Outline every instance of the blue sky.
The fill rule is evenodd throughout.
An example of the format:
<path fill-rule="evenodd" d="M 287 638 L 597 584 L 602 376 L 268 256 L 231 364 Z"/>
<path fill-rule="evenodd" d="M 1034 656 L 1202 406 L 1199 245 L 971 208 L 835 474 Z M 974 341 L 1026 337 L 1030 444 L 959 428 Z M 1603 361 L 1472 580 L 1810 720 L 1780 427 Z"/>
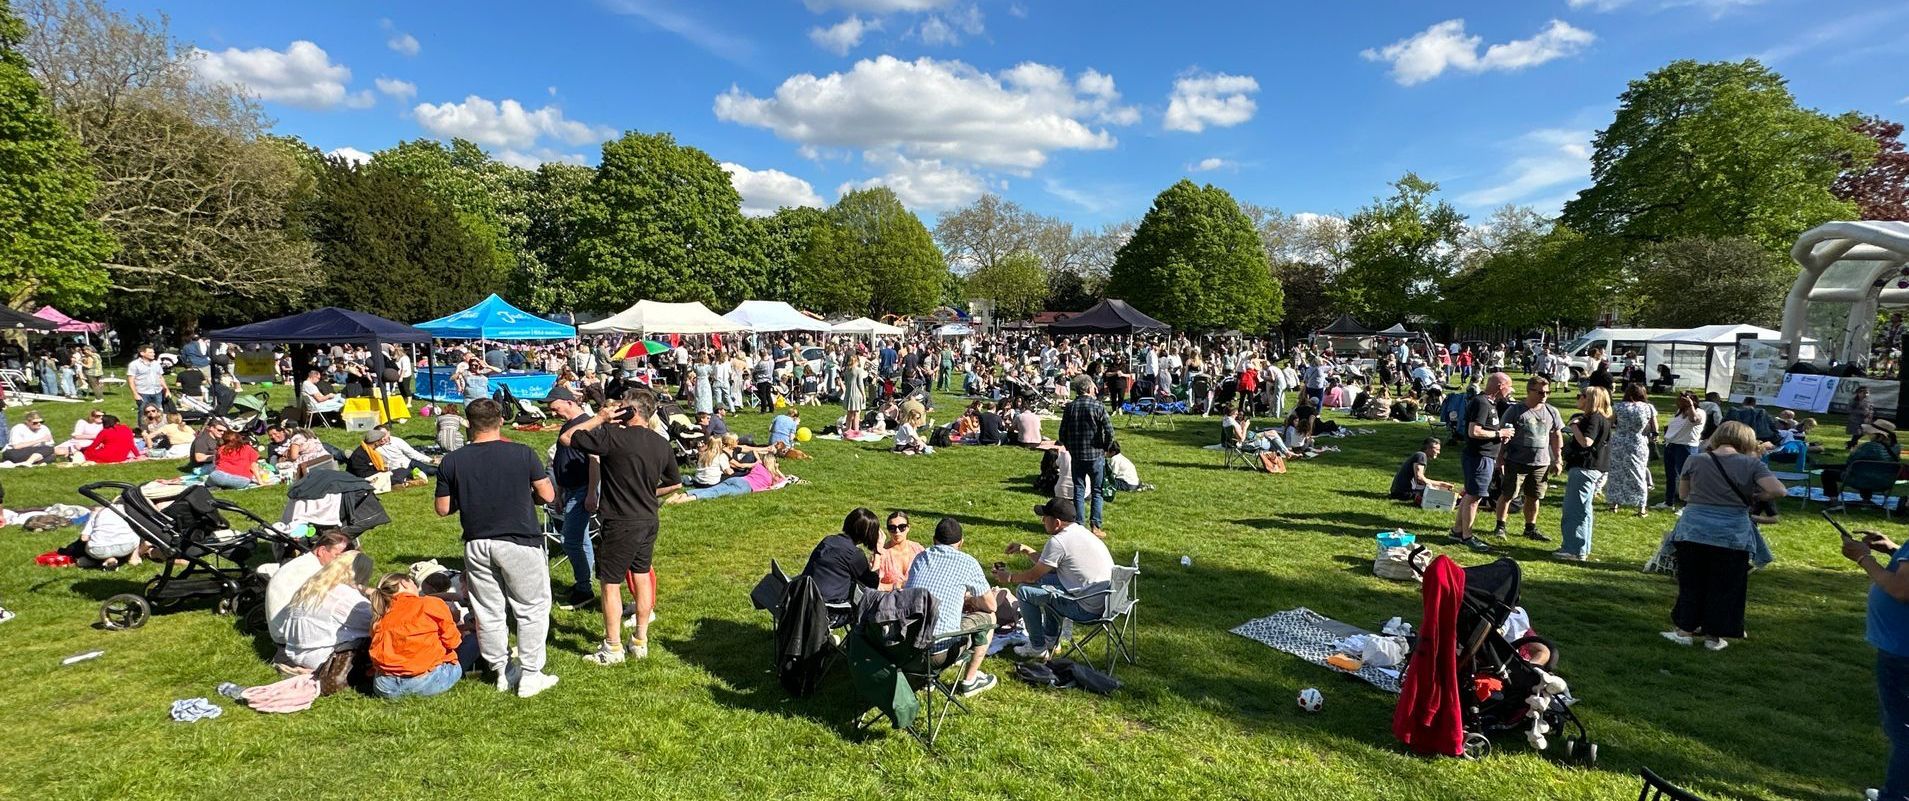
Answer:
<path fill-rule="evenodd" d="M 666 131 L 728 165 L 750 211 L 830 202 L 848 187 L 887 184 L 926 218 L 990 190 L 1038 211 L 1089 225 L 1139 217 L 1157 192 L 1184 175 L 1225 187 L 1241 200 L 1298 212 L 1349 214 L 1409 169 L 1437 182 L 1462 211 L 1480 216 L 1507 202 L 1553 211 L 1588 181 L 1588 139 L 1607 121 L 1626 82 L 1673 59 L 1763 58 L 1783 73 L 1804 105 L 1909 118 L 1909 2 L 1890 0 L 1526 0 L 1486 2 L 1079 2 L 1055 0 L 551 0 L 543 2 L 317 3 L 141 2 L 124 8 L 169 13 L 175 34 L 208 52 L 201 71 L 254 89 L 284 132 L 325 149 L 370 152 L 410 138 L 465 136 L 511 162 L 595 161 L 600 141 L 625 130 Z"/>

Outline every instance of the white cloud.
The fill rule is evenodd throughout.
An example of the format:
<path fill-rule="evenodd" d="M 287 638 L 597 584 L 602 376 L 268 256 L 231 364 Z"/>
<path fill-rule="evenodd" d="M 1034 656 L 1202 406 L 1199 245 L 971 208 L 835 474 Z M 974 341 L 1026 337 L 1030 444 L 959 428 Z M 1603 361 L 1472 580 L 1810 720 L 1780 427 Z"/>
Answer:
<path fill-rule="evenodd" d="M 1208 157 L 1187 166 L 1187 170 L 1193 172 L 1202 172 L 1234 167 L 1234 162 L 1218 157 Z"/>
<path fill-rule="evenodd" d="M 860 44 L 867 32 L 881 29 L 881 22 L 877 19 L 864 19 L 858 15 L 852 15 L 846 19 L 832 26 L 811 28 L 808 34 L 811 41 L 823 49 L 838 55 L 844 55 Z"/>
<path fill-rule="evenodd" d="M 345 66 L 332 63 L 326 51 L 310 41 L 293 41 L 283 52 L 264 47 L 247 50 L 232 48 L 216 52 L 195 50 L 197 74 L 204 80 L 215 83 L 235 85 L 263 100 L 313 109 L 324 109 L 339 105 L 356 108 L 368 107 L 375 101 L 370 92 L 349 93 L 347 88 L 352 72 Z"/>
<path fill-rule="evenodd" d="M 1466 34 L 1464 20 L 1454 19 L 1436 24 L 1419 33 L 1378 49 L 1367 49 L 1361 54 L 1367 60 L 1391 63 L 1391 75 L 1398 84 L 1410 86 L 1438 77 L 1449 69 L 1473 74 L 1490 71 L 1516 71 L 1573 55 L 1588 47 L 1596 38 L 1592 33 L 1555 19 L 1531 38 L 1491 45 L 1480 55 L 1481 37 Z"/>
<path fill-rule="evenodd" d="M 495 155 L 498 160 L 509 165 L 532 170 L 545 163 L 561 163 L 581 165 L 586 164 L 586 159 L 582 154 L 566 153 L 550 148 L 535 148 L 527 152 L 507 148 L 497 151 Z"/>
<path fill-rule="evenodd" d="M 924 44 L 932 46 L 957 46 L 965 36 L 978 36 L 986 30 L 983 15 L 978 6 L 972 5 L 940 14 L 933 14 L 926 16 L 914 31 Z"/>
<path fill-rule="evenodd" d="M 616 136 L 615 129 L 566 119 L 559 108 L 550 105 L 531 111 L 512 98 L 496 102 L 471 94 L 462 103 L 418 104 L 414 109 L 414 115 L 421 126 L 437 136 L 463 138 L 484 146 L 522 151 L 530 149 L 540 138 L 547 137 L 572 146 L 601 141 Z"/>
<path fill-rule="evenodd" d="M 416 56 L 421 48 L 419 41 L 409 33 L 397 30 L 395 23 L 388 18 L 380 19 L 380 28 L 389 35 L 386 43 L 388 48 L 405 56 Z"/>
<path fill-rule="evenodd" d="M 786 79 L 771 97 L 760 98 L 734 87 L 714 99 L 714 114 L 723 121 L 767 129 L 804 147 L 804 153 L 819 154 L 821 148 L 847 148 L 900 153 L 913 159 L 949 159 L 996 167 L 1030 169 L 1043 165 L 1052 150 L 1100 150 L 1114 147 L 1115 136 L 1094 124 L 1125 125 L 1137 119 L 1137 110 L 1119 105 L 1119 95 L 1110 77 L 1089 70 L 1070 81 L 1063 69 L 1030 62 L 990 75 L 961 62 L 923 58 L 910 62 L 885 56 L 858 61 L 849 71 L 826 75 L 800 74 Z"/>
<path fill-rule="evenodd" d="M 372 155 L 352 147 L 344 146 L 326 152 L 326 156 L 343 158 L 348 162 L 354 164 L 363 164 L 368 162 L 372 159 Z"/>
<path fill-rule="evenodd" d="M 416 96 L 417 89 L 415 84 L 407 81 L 384 77 L 379 77 L 373 81 L 379 91 L 401 102 L 406 101 Z"/>
<path fill-rule="evenodd" d="M 1165 129 L 1199 133 L 1209 126 L 1228 127 L 1249 121 L 1256 113 L 1256 102 L 1249 96 L 1260 91 L 1257 81 L 1252 76 L 1219 73 L 1189 75 L 1175 80 L 1164 122 Z"/>
<path fill-rule="evenodd" d="M 898 12 L 917 12 L 934 10 L 952 4 L 955 0 L 804 0 L 805 6 L 812 12 L 819 13 L 831 10 L 842 10 L 875 14 L 882 14 Z"/>
<path fill-rule="evenodd" d="M 1512 144 L 1512 150 L 1519 153 L 1496 177 L 1496 183 L 1458 195 L 1456 199 L 1462 206 L 1491 207 L 1530 199 L 1541 192 L 1570 184 L 1584 184 L 1589 182 L 1592 132 L 1583 130 L 1541 129 L 1526 133 Z"/>
<path fill-rule="evenodd" d="M 724 162 L 719 166 L 729 174 L 731 182 L 742 198 L 742 212 L 747 216 L 770 216 L 780 208 L 803 206 L 820 208 L 826 205 L 808 181 L 775 169 L 753 170 L 739 164 Z"/>
<path fill-rule="evenodd" d="M 939 159 L 912 159 L 896 155 L 881 156 L 867 154 L 865 160 L 887 166 L 886 174 L 858 182 L 847 182 L 838 187 L 838 195 L 857 189 L 885 186 L 892 190 L 904 205 L 915 211 L 938 211 L 960 207 L 979 197 L 986 190 L 986 181 L 969 171 L 947 165 Z"/>
<path fill-rule="evenodd" d="M 716 27 L 698 17 L 678 10 L 670 0 L 599 0 L 603 6 L 613 13 L 640 18 L 655 28 L 674 34 L 704 50 L 732 62 L 747 63 L 754 54 L 756 45 L 749 38 Z"/>

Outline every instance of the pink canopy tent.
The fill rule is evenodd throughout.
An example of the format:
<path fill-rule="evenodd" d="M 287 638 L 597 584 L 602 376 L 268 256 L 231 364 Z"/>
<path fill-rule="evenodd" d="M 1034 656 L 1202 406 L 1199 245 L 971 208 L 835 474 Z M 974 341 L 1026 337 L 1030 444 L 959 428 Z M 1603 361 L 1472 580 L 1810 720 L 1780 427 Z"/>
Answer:
<path fill-rule="evenodd" d="M 65 333 L 83 333 L 88 334 L 100 332 L 104 327 L 104 323 L 80 321 L 60 311 L 49 304 L 34 312 L 34 316 L 54 322 L 57 326 L 55 331 Z"/>

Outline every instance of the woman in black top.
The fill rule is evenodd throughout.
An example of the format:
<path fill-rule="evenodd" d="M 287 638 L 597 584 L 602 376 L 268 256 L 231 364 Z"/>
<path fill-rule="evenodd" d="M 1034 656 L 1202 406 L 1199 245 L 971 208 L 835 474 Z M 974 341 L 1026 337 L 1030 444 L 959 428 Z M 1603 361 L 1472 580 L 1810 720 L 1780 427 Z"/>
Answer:
<path fill-rule="evenodd" d="M 1552 556 L 1567 561 L 1587 561 L 1590 555 L 1594 517 L 1595 496 L 1603 477 L 1604 453 L 1612 431 L 1612 409 L 1608 391 L 1594 386 L 1583 390 L 1577 406 L 1581 413 L 1573 416 L 1567 425 L 1562 456 L 1567 468 L 1567 483 L 1561 518 L 1562 547 Z"/>
<path fill-rule="evenodd" d="M 868 508 L 858 507 L 846 515 L 841 532 L 828 535 L 821 540 L 812 552 L 802 574 L 812 578 L 825 604 L 838 607 L 852 602 L 855 584 L 871 589 L 879 586 L 880 574 L 871 566 L 882 550 L 880 518 Z M 846 624 L 850 613 L 848 609 L 831 609 L 831 625 L 837 627 Z"/>

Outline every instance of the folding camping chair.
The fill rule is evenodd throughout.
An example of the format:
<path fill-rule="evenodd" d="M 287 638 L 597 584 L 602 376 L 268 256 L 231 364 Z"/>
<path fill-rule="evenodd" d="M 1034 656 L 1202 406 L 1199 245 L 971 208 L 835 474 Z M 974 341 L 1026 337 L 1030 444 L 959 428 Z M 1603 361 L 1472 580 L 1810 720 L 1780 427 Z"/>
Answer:
<path fill-rule="evenodd" d="M 554 554 L 558 557 L 551 566 L 556 569 L 568 561 L 569 557 L 563 542 L 564 513 L 561 498 L 557 501 L 543 506 L 543 533 L 547 554 Z M 601 539 L 601 520 L 593 513 L 586 526 L 586 535 L 594 548 Z"/>
<path fill-rule="evenodd" d="M 1249 454 L 1243 450 L 1235 432 L 1232 427 L 1222 424 L 1220 445 L 1223 455 L 1222 464 L 1223 468 L 1232 469 L 1236 464 L 1244 466 L 1251 470 L 1257 471 L 1262 469 L 1260 462 L 1255 455 Z"/>
<path fill-rule="evenodd" d="M 1163 409 L 1156 399 L 1150 396 L 1144 396 L 1127 405 L 1125 409 L 1129 418 L 1129 428 L 1159 429 L 1163 427 L 1169 430 L 1174 430 L 1175 422 L 1172 415 Z"/>
<path fill-rule="evenodd" d="M 1904 492 L 1909 489 L 1909 479 L 1901 478 L 1899 472 L 1888 486 L 1872 490 L 1873 495 L 1879 496 L 1874 502 L 1882 508 L 1886 518 L 1892 518 L 1894 508 L 1891 503 L 1892 499 L 1896 500 L 1898 505 L 1909 502 L 1909 496 Z M 1843 468 L 1846 477 L 1851 470 L 1865 466 L 1885 467 L 1900 470 L 1900 463 L 1881 460 L 1860 460 L 1855 462 L 1847 463 Z M 1809 481 L 1821 487 L 1824 469 L 1819 468 L 1809 471 Z M 1852 491 L 1846 478 L 1840 491 L 1845 493 Z M 1807 484 L 1805 499 L 1813 499 Z M 1830 503 L 1836 503 L 1840 498 L 1827 498 Z"/>
<path fill-rule="evenodd" d="M 1643 784 L 1637 801 L 1704 801 L 1701 798 L 1663 779 L 1648 768 L 1642 768 L 1641 773 Z"/>
<path fill-rule="evenodd" d="M 1106 640 L 1104 660 L 1105 672 L 1111 676 L 1120 661 L 1135 665 L 1137 658 L 1137 632 L 1135 626 L 1135 613 L 1139 602 L 1134 582 L 1140 573 L 1137 551 L 1130 566 L 1114 565 L 1108 586 L 1102 589 L 1065 596 L 1077 603 L 1097 598 L 1101 599 L 1104 610 L 1099 618 L 1091 621 L 1075 621 L 1076 635 L 1061 656 L 1072 657 L 1076 654 L 1091 667 L 1096 667 L 1085 648 L 1097 638 L 1105 636 Z M 1083 637 L 1079 633 L 1083 627 L 1087 630 Z"/>
<path fill-rule="evenodd" d="M 846 647 L 848 660 L 858 689 L 875 708 L 857 717 L 856 728 L 865 730 L 881 717 L 888 717 L 896 729 L 906 731 L 932 751 L 942 725 L 953 711 L 971 712 L 956 691 L 956 681 L 950 676 L 963 671 L 973 652 L 972 636 L 992 629 L 986 625 L 934 635 L 931 648 L 916 648 L 913 642 L 919 627 L 934 625 L 936 604 L 930 596 L 926 615 L 898 627 L 877 625 L 858 619 L 851 629 Z M 928 592 L 918 588 L 898 592 Z M 904 682 L 909 694 L 900 691 Z"/>

